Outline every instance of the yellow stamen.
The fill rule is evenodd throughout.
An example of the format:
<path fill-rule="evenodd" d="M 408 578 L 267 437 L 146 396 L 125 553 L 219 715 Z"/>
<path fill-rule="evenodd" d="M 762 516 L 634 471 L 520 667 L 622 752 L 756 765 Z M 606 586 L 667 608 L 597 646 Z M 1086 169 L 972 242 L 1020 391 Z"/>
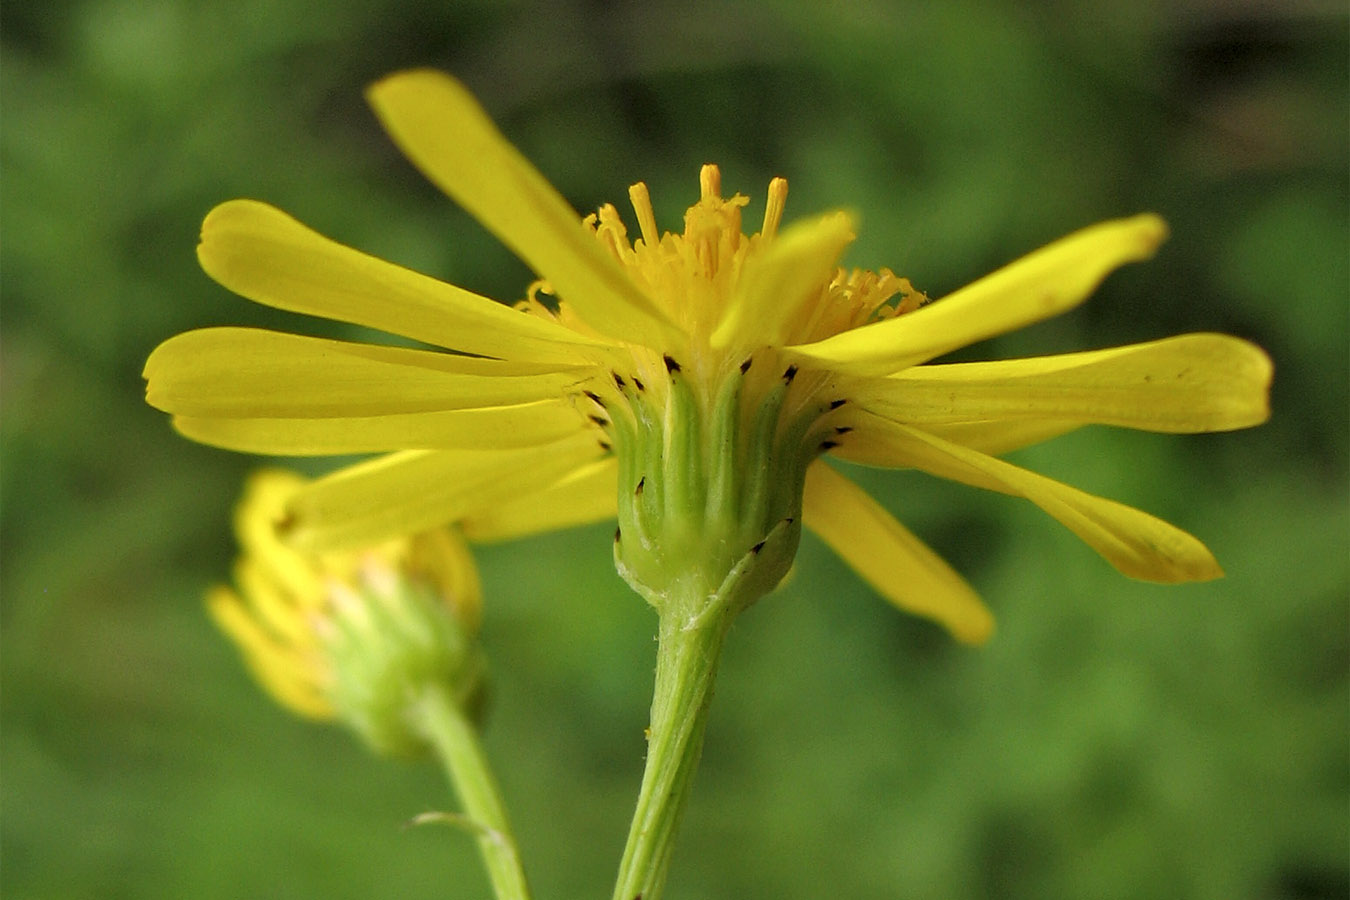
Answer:
<path fill-rule="evenodd" d="M 781 217 L 784 211 L 788 188 L 786 179 L 779 177 L 774 177 L 769 184 L 763 223 L 761 234 L 766 241 L 772 239 L 776 234 Z"/>
<path fill-rule="evenodd" d="M 630 200 L 638 219 L 643 241 L 649 247 L 655 247 L 659 242 L 659 232 L 646 183 L 639 182 L 631 186 L 629 190 Z"/>
<path fill-rule="evenodd" d="M 721 198 L 721 181 L 720 170 L 716 164 L 706 164 L 701 167 L 700 176 L 701 199 L 705 200 Z"/>
<path fill-rule="evenodd" d="M 601 206 L 596 215 L 595 231 L 597 235 L 618 261 L 624 262 L 627 256 L 631 254 L 631 246 L 627 238 L 626 228 L 616 208 L 611 203 Z"/>

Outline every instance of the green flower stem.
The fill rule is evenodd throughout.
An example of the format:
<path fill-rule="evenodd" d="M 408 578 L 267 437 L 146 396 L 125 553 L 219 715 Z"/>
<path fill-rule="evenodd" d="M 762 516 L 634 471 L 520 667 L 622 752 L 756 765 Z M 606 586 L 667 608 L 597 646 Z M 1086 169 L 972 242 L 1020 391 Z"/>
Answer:
<path fill-rule="evenodd" d="M 699 591 L 689 604 L 677 602 L 664 605 L 660 617 L 657 662 L 644 777 L 614 891 L 614 900 L 658 900 L 663 889 L 675 837 L 699 760 L 720 652 L 733 613 L 718 598 Z"/>
<path fill-rule="evenodd" d="M 529 891 L 500 793 L 475 727 L 456 698 L 445 688 L 433 687 L 428 689 L 415 708 L 416 723 L 439 757 L 476 837 L 481 855 L 497 900 L 529 900 Z"/>

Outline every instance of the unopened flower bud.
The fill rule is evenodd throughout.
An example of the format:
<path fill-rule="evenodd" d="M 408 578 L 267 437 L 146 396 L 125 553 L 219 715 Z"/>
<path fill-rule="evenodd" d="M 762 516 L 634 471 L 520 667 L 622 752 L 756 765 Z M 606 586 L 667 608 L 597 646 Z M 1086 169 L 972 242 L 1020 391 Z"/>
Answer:
<path fill-rule="evenodd" d="M 310 554 L 293 549 L 285 540 L 286 501 L 307 482 L 300 475 L 280 470 L 262 470 L 250 479 L 236 516 L 236 529 L 243 552 L 236 566 L 237 590 L 219 586 L 208 594 L 208 607 L 218 625 L 235 641 L 256 678 L 280 704 L 304 716 L 345 722 L 378 752 L 405 756 L 422 751 L 426 743 L 409 712 L 429 689 L 448 692 L 465 710 L 475 708 L 482 687 L 483 661 L 476 642 L 482 594 L 473 561 L 463 541 L 449 529 L 438 529 L 353 552 Z"/>

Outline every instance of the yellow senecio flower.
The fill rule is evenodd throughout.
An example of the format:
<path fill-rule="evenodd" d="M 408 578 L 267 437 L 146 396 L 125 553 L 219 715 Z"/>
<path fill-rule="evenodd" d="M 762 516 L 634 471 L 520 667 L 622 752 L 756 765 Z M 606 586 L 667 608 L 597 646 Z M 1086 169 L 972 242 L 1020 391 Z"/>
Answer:
<path fill-rule="evenodd" d="M 378 750 L 405 753 L 420 748 L 423 739 L 408 729 L 407 707 L 429 686 L 449 690 L 468 703 L 478 688 L 480 662 L 471 645 L 481 617 L 481 592 L 474 563 L 463 541 L 443 527 L 358 550 L 306 554 L 283 540 L 289 501 L 310 482 L 287 470 L 264 469 L 251 475 L 234 521 L 242 552 L 234 570 L 237 590 L 220 585 L 208 592 L 207 607 L 217 625 L 235 642 L 256 679 L 279 704 L 307 718 L 345 721 Z"/>
<path fill-rule="evenodd" d="M 1194 334 L 1105 350 L 1006 361 L 923 365 L 946 352 L 1066 311 L 1081 302 L 1115 267 L 1150 257 L 1167 233 L 1163 221 L 1148 213 L 1079 230 L 933 303 L 894 273 L 840 270 L 837 260 L 854 236 L 851 218 L 838 211 L 779 230 L 787 185 L 774 179 L 759 232 L 746 237 L 740 224 L 745 197 L 723 197 L 717 168 L 705 166 L 682 233 L 660 233 L 644 184 L 629 191 L 640 232 L 633 240 L 612 205 L 583 220 L 502 135 L 463 86 L 441 73 L 412 70 L 383 79 L 367 95 L 386 129 L 414 164 L 524 260 L 542 279 L 516 309 L 334 243 L 270 206 L 249 199 L 226 202 L 207 215 L 198 252 L 203 269 L 223 286 L 260 303 L 380 329 L 455 353 L 349 343 L 251 329 L 215 328 L 181 334 L 160 346 L 147 361 L 148 397 L 187 437 L 235 450 L 286 455 L 394 451 L 318 480 L 290 500 L 291 539 L 308 548 L 351 547 L 457 519 L 470 540 L 500 539 L 616 516 L 625 531 L 651 524 L 632 503 L 664 468 L 662 503 L 698 487 L 711 507 L 724 500 L 758 517 L 725 548 L 729 561 L 760 547 L 775 524 L 803 521 L 897 607 L 943 622 L 959 639 L 979 643 L 991 633 L 992 619 L 966 581 L 822 456 L 925 472 L 1031 500 L 1129 576 L 1163 582 L 1210 579 L 1221 573 L 1209 551 L 1193 536 L 1140 511 L 1079 491 L 1001 460 L 996 455 L 1094 423 L 1173 433 L 1238 429 L 1265 421 L 1271 364 L 1263 350 L 1231 336 Z M 718 456 L 758 429 L 773 448 L 763 473 L 742 458 L 738 475 L 786 492 L 787 502 L 761 507 L 725 491 Z M 620 567 L 645 565 L 621 547 Z M 707 435 L 674 424 L 708 423 Z M 636 434 L 656 435 L 636 450 Z"/>

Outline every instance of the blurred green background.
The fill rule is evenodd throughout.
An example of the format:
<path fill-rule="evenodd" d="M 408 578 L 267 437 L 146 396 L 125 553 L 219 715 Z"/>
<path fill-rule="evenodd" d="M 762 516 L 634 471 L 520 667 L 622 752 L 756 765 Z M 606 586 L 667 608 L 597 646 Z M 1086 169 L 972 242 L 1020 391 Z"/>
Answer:
<path fill-rule="evenodd" d="M 199 220 L 219 200 L 265 198 L 338 239 L 503 299 L 518 297 L 530 273 L 402 161 L 362 103 L 362 86 L 390 70 L 426 63 L 457 73 L 579 210 L 624 197 L 629 182 L 646 179 L 667 228 L 696 196 L 698 165 L 714 160 L 756 211 L 772 174 L 791 179 L 789 218 L 844 204 L 863 221 L 850 264 L 893 268 L 936 297 L 1047 241 L 1095 220 L 1151 208 L 1169 218 L 1174 236 L 1154 261 L 1122 270 L 1080 311 L 963 353 L 975 358 L 1097 347 L 1194 330 L 1222 330 L 1260 341 L 1276 360 L 1273 419 L 1260 430 L 1175 438 L 1092 429 L 1018 454 L 1017 462 L 1164 516 L 1206 539 L 1229 573 L 1214 584 L 1168 588 L 1129 582 L 1030 505 L 913 475 L 864 472 L 858 477 L 971 579 L 998 614 L 1001 630 L 985 650 L 959 648 L 935 627 L 893 612 L 812 537 L 804 541 L 794 580 L 741 619 L 729 643 L 702 768 L 675 861 L 671 897 L 1346 898 L 1350 764 L 1350 513 L 1348 507 L 1347 27 L 1343 2 L 1148 1 L 674 2 L 434 3 L 427 0 L 15 0 L 4 5 L 0 64 L 3 262 L 2 664 L 2 887 L 7 898 L 487 897 L 469 840 L 449 829 L 400 827 L 414 813 L 452 805 L 435 767 L 375 760 L 345 733 L 292 719 L 257 692 L 201 610 L 202 590 L 229 571 L 229 513 L 251 459 L 188 444 L 141 400 L 140 364 L 157 342 L 193 326 L 246 323 L 342 337 L 353 331 L 257 307 L 215 286 L 195 266 Z M 641 768 L 655 618 L 612 572 L 607 526 L 482 550 L 495 699 L 487 731 L 539 898 L 607 897 Z"/>

